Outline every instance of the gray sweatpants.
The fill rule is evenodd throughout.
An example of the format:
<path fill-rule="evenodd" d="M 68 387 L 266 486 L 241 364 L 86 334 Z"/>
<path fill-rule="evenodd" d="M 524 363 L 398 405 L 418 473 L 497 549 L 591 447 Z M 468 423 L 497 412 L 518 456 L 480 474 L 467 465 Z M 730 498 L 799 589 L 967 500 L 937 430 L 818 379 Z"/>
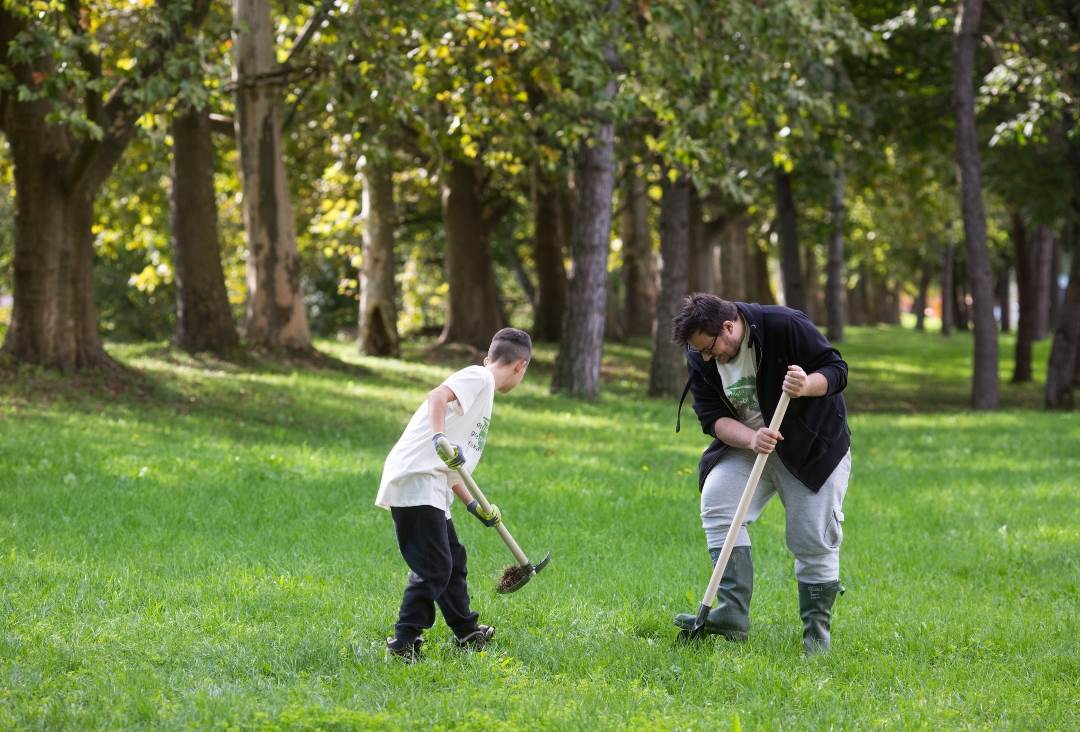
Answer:
<path fill-rule="evenodd" d="M 842 525 L 844 518 L 842 507 L 851 468 L 851 458 L 849 450 L 817 494 L 811 491 L 789 472 L 777 455 L 770 455 L 743 524 L 739 530 L 735 546 L 751 546 L 746 526 L 758 518 L 773 495 L 778 494 L 785 509 L 787 546 L 795 557 L 795 575 L 800 582 L 816 584 L 839 580 L 839 551 L 843 536 Z M 701 496 L 701 516 L 708 547 L 713 550 L 722 547 L 756 457 L 753 451 L 733 448 L 728 450 L 706 478 Z"/>

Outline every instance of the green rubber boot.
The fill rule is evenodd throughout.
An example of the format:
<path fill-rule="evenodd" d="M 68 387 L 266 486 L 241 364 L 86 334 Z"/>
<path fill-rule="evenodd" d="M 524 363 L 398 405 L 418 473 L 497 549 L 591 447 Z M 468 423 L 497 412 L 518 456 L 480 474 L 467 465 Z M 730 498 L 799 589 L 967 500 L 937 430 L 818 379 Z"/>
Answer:
<path fill-rule="evenodd" d="M 805 654 L 810 656 L 828 652 L 831 646 L 831 610 L 838 593 L 842 594 L 844 590 L 839 580 L 818 584 L 799 583 L 800 616 L 803 622 L 803 640 Z"/>
<path fill-rule="evenodd" d="M 733 550 L 716 594 L 717 606 L 710 610 L 703 629 L 705 633 L 719 635 L 730 641 L 747 641 L 749 632 L 749 609 L 753 586 L 753 571 L 751 546 L 737 546 Z M 694 626 L 697 614 L 681 613 L 675 617 L 675 626 L 690 631 Z M 710 549 L 715 564 L 721 549 Z"/>

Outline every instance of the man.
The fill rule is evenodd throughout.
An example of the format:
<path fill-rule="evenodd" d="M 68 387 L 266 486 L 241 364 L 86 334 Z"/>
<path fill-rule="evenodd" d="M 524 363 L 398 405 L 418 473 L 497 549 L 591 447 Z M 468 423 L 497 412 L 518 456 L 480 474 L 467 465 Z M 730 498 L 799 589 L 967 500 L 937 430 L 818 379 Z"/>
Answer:
<path fill-rule="evenodd" d="M 712 560 L 717 561 L 757 454 L 777 454 L 767 462 L 743 526 L 736 527 L 737 541 L 719 587 L 716 606 L 709 614 L 704 631 L 736 641 L 747 640 L 753 581 L 751 545 L 746 526 L 757 518 L 773 495 L 779 494 L 786 516 L 786 542 L 795 559 L 805 652 L 809 655 L 829 650 L 831 610 L 838 592 L 843 593 L 839 580 L 839 551 L 842 538 L 842 506 L 850 472 L 850 434 L 843 395 L 847 380 L 847 364 L 802 312 L 784 307 L 730 302 L 709 294 L 691 294 L 673 320 L 673 340 L 685 345 L 689 378 L 683 398 L 692 391 L 694 408 L 705 434 L 715 438 L 700 460 L 701 519 Z M 783 390 L 792 400 L 779 432 L 767 428 Z M 696 615 L 679 614 L 675 625 L 692 629 Z"/>

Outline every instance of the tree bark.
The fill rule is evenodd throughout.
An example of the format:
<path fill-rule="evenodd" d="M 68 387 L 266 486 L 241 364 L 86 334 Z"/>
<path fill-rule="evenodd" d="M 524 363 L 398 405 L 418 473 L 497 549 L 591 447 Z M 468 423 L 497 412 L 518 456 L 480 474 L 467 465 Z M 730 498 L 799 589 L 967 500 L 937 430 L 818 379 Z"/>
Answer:
<path fill-rule="evenodd" d="M 916 317 L 915 330 L 921 332 L 925 331 L 925 320 L 926 310 L 928 303 L 930 285 L 935 271 L 929 261 L 925 261 L 923 265 L 918 288 L 918 292 L 913 306 L 913 310 Z"/>
<path fill-rule="evenodd" d="M 691 244 L 690 229 L 692 186 L 688 178 L 681 175 L 674 183 L 665 175 L 662 182 L 661 224 L 660 228 L 661 250 L 661 286 L 657 306 L 657 319 L 654 331 L 652 355 L 648 393 L 652 396 L 679 396 L 686 379 L 686 370 L 683 346 L 671 341 L 671 322 L 688 293 L 688 267 Z"/>
<path fill-rule="evenodd" d="M 716 267 L 716 257 L 713 239 L 709 234 L 704 219 L 701 199 L 696 189 L 691 184 L 689 195 L 687 242 L 689 258 L 688 275 L 688 292 L 714 293 L 716 289 L 715 271 Z M 663 327 L 662 319 L 659 324 Z"/>
<path fill-rule="evenodd" d="M 449 305 L 446 325 L 440 339 L 442 343 L 466 343 L 485 351 L 494 333 L 505 325 L 499 306 L 490 242 L 495 220 L 492 210 L 485 206 L 481 190 L 481 181 L 477 163 L 454 160 L 446 165 L 442 185 L 442 209 L 447 241 L 446 269 L 449 286 Z"/>
<path fill-rule="evenodd" d="M 1048 283 L 1048 297 L 1049 301 L 1048 322 L 1048 329 L 1049 333 L 1055 332 L 1060 322 L 1060 312 L 1062 301 L 1062 295 L 1058 277 L 1061 270 L 1061 237 L 1054 235 L 1052 239 L 1052 250 L 1050 256 L 1050 275 Z M 1066 226 L 1066 234 L 1069 226 Z"/>
<path fill-rule="evenodd" d="M 615 123 L 604 107 L 615 98 L 618 88 L 614 68 L 620 64 L 612 41 L 603 50 L 612 72 L 602 92 L 591 139 L 584 140 L 579 149 L 579 167 L 571 249 L 572 264 L 568 284 L 568 303 L 562 327 L 563 335 L 552 378 L 551 390 L 591 400 L 599 397 L 607 291 L 607 263 L 610 250 L 612 206 L 615 181 Z M 607 11 L 611 16 L 619 11 L 619 0 L 608 0 Z"/>
<path fill-rule="evenodd" d="M 986 238 L 986 222 L 983 204 L 980 163 L 975 115 L 974 82 L 974 66 L 983 0 L 961 0 L 954 30 L 953 80 L 958 174 L 961 192 L 961 204 L 967 245 L 969 278 L 974 302 L 974 367 L 972 380 L 971 405 L 976 410 L 996 409 L 998 405 L 998 338 L 993 311 L 993 280 Z"/>
<path fill-rule="evenodd" d="M 827 339 L 833 343 L 843 342 L 845 317 L 844 308 L 845 300 L 844 247 L 845 201 L 845 175 L 842 168 L 838 168 L 834 175 L 834 187 L 831 202 L 830 220 L 831 228 L 827 261 L 825 300 L 827 319 Z"/>
<path fill-rule="evenodd" d="M 360 352 L 373 356 L 396 357 L 400 356 L 400 342 L 397 327 L 397 295 L 395 281 L 394 243 L 397 220 L 394 192 L 393 169 L 391 160 L 368 157 L 364 171 L 365 185 L 363 208 L 366 222 L 362 251 L 362 267 L 360 275 L 358 346 Z"/>
<path fill-rule="evenodd" d="M 176 274 L 177 310 L 177 328 L 174 340 L 177 346 L 191 353 L 206 351 L 222 353 L 236 347 L 238 341 L 236 329 L 227 295 L 221 256 L 214 182 L 215 161 L 209 118 L 205 110 L 189 108 L 177 112 L 172 123 L 173 148 L 171 205 L 170 210 Z"/>
<path fill-rule="evenodd" d="M 774 191 L 777 216 L 777 225 L 781 248 L 781 273 L 783 284 L 785 303 L 787 307 L 805 311 L 806 305 L 805 291 L 802 276 L 801 250 L 798 241 L 796 208 L 792 190 L 791 175 L 780 168 L 774 168 Z"/>
<path fill-rule="evenodd" d="M 747 297 L 750 301 L 768 305 L 777 304 L 776 296 L 773 292 L 769 270 L 768 252 L 754 243 L 749 243 L 747 247 L 749 256 L 749 263 L 750 275 L 747 280 L 748 284 Z"/>
<path fill-rule="evenodd" d="M 243 186 L 244 223 L 248 241 L 247 277 L 248 293 L 245 328 L 245 337 L 255 345 L 303 351 L 311 348 L 292 207 L 283 157 L 283 137 L 278 86 L 267 81 L 267 75 L 277 69 L 269 0 L 233 0 L 237 27 L 234 32 L 237 142 Z"/>
<path fill-rule="evenodd" d="M 943 250 L 941 273 L 941 335 L 950 336 L 953 330 L 955 309 L 954 302 L 955 276 L 955 258 L 954 247 L 953 243 L 947 243 Z"/>
<path fill-rule="evenodd" d="M 1000 331 L 1007 334 L 1012 329 L 1011 318 L 1011 299 L 1010 294 L 1012 269 L 1007 261 L 1002 261 L 997 276 L 995 287 L 1000 316 Z"/>
<path fill-rule="evenodd" d="M 646 181 L 640 174 L 636 165 L 628 164 L 623 183 L 624 205 L 621 220 L 621 232 L 623 243 L 623 273 L 626 299 L 625 316 L 626 334 L 630 337 L 651 336 L 656 312 L 658 291 L 656 257 L 653 250 L 653 239 L 649 221 L 649 201 Z"/>
<path fill-rule="evenodd" d="M 1028 237 L 1022 217 L 1017 210 L 1011 213 L 1012 229 L 1011 233 L 1015 252 L 1019 312 L 1014 359 L 1013 383 L 1026 383 L 1032 381 L 1032 344 L 1035 337 L 1037 298 L 1037 252 Z"/>
<path fill-rule="evenodd" d="M 534 210 L 535 211 L 534 258 L 537 276 L 537 299 L 534 312 L 534 326 L 532 337 L 539 341 L 558 342 L 561 337 L 562 320 L 566 306 L 567 290 L 567 277 L 565 263 L 566 242 L 564 238 L 564 220 L 567 216 L 563 203 L 562 191 L 553 181 L 541 180 L 536 187 Z"/>
<path fill-rule="evenodd" d="M 1057 328 L 1054 335 L 1047 371 L 1045 402 L 1048 409 L 1070 409 L 1074 407 L 1073 392 L 1080 369 L 1080 299 L 1080 141 L 1073 140 L 1069 144 L 1069 161 L 1072 177 L 1071 220 L 1069 226 L 1072 254 L 1069 280 L 1060 309 Z"/>
<path fill-rule="evenodd" d="M 721 296 L 730 301 L 747 301 L 749 292 L 748 271 L 750 270 L 751 258 L 747 243 L 747 231 L 749 223 L 745 210 L 739 210 L 726 220 L 722 234 L 721 253 Z"/>

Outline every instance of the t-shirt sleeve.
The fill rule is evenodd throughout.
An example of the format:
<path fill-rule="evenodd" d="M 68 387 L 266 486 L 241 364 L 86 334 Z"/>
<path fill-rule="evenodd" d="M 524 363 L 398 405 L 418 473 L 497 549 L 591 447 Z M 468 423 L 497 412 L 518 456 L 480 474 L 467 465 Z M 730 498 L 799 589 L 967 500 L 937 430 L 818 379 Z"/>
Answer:
<path fill-rule="evenodd" d="M 443 384 L 452 390 L 456 396 L 463 413 L 468 412 L 486 385 L 488 372 L 481 367 L 474 366 L 460 370 L 445 380 Z"/>

